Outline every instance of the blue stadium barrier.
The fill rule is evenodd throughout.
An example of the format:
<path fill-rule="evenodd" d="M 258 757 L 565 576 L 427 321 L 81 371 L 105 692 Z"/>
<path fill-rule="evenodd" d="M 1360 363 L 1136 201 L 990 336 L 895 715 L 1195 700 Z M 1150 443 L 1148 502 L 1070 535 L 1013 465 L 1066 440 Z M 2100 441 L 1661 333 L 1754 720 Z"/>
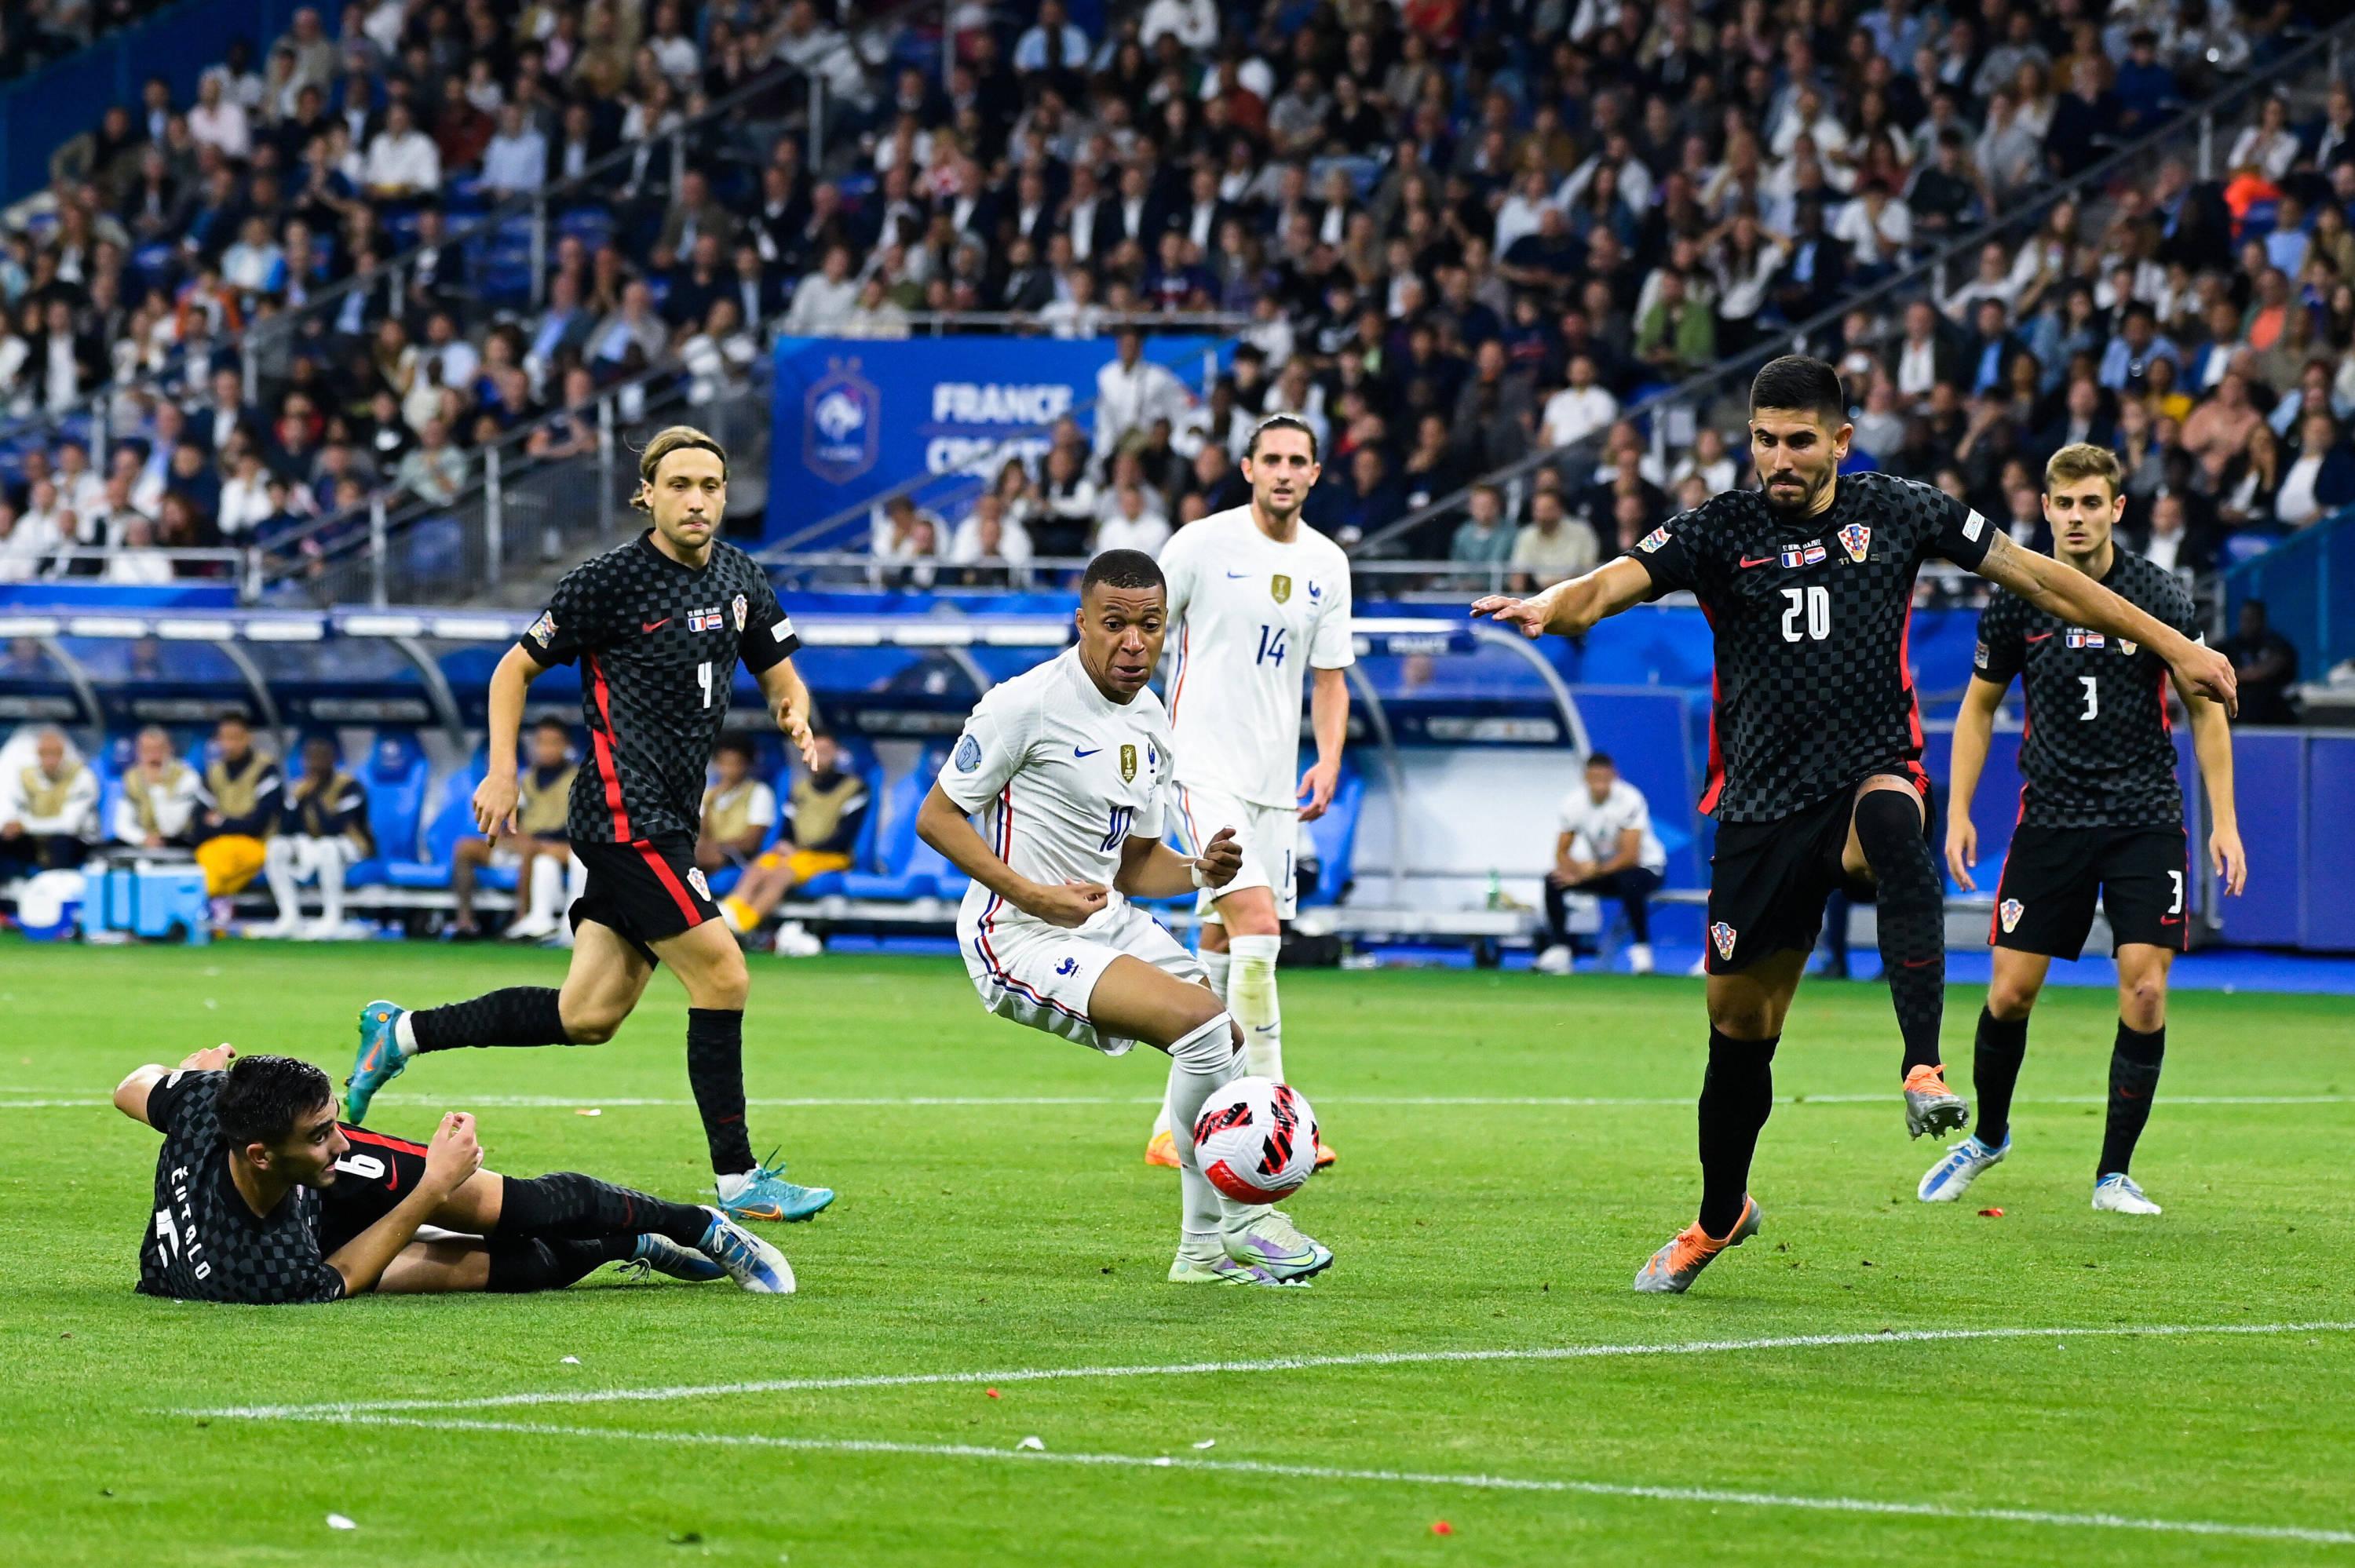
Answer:
<path fill-rule="evenodd" d="M 912 869 L 911 860 L 919 844 L 915 826 L 919 807 L 931 787 L 937 769 L 936 758 L 929 768 L 922 761 L 890 787 L 888 798 L 874 789 L 880 770 L 870 776 L 870 808 L 861 838 L 868 842 L 868 853 L 857 856 L 856 865 L 873 864 L 872 872 L 855 869 L 840 874 L 841 892 L 853 898 L 900 901 L 931 895 L 932 879 Z M 805 892 L 804 896 L 818 896 L 815 892 Z"/>
<path fill-rule="evenodd" d="M 367 799 L 369 827 L 377 847 L 376 854 L 351 866 L 346 874 L 346 885 L 356 888 L 387 882 L 389 863 L 413 855 L 419 842 L 420 821 L 428 783 L 429 763 L 416 736 L 408 731 L 380 731 L 357 775 Z"/>
<path fill-rule="evenodd" d="M 438 891 L 449 885 L 456 844 L 464 838 L 476 836 L 472 807 L 473 795 L 485 775 L 478 761 L 471 761 L 444 779 L 434 812 L 426 823 L 417 858 L 390 859 L 385 867 L 384 879 L 391 887 Z M 511 892 L 516 880 L 513 867 L 485 866 L 477 878 L 481 885 Z"/>
<path fill-rule="evenodd" d="M 1356 840 L 1366 788 L 1364 778 L 1346 763 L 1332 799 L 1324 815 L 1305 825 L 1309 841 L 1316 853 L 1319 868 L 1317 886 L 1300 903 L 1301 907 L 1330 906 L 1338 903 L 1341 891 L 1351 879 Z"/>

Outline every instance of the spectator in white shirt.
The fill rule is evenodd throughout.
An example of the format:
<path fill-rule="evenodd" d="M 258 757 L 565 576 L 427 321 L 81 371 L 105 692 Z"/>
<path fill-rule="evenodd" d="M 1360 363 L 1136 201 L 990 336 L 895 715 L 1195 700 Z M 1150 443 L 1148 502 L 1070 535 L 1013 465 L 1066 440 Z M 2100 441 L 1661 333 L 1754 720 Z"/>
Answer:
<path fill-rule="evenodd" d="M 99 789 L 94 771 L 71 750 L 61 730 L 47 726 L 37 734 L 32 763 L 11 765 L 0 778 L 0 880 L 16 872 L 70 868 L 80 864 L 97 833 Z"/>
<path fill-rule="evenodd" d="M 1099 456 L 1109 456 L 1132 431 L 1149 432 L 1156 419 L 1169 419 L 1173 429 L 1183 418 L 1190 400 L 1173 371 L 1142 359 L 1143 334 L 1134 325 L 1122 327 L 1117 338 L 1117 357 L 1097 373 L 1094 449 Z"/>
<path fill-rule="evenodd" d="M 103 575 L 104 580 L 116 584 L 161 585 L 173 581 L 173 562 L 155 551 L 155 525 L 148 518 L 133 513 L 124 528 L 122 543 L 110 553 Z"/>
<path fill-rule="evenodd" d="M 1595 364 L 1590 355 L 1573 355 L 1568 368 L 1568 385 L 1547 399 L 1542 418 L 1544 444 L 1550 449 L 1566 446 L 1608 426 L 1619 415 L 1616 397 L 1597 383 Z"/>
<path fill-rule="evenodd" d="M 818 275 L 805 277 L 795 288 L 781 331 L 787 336 L 836 336 L 850 318 L 859 294 L 859 283 L 849 275 L 853 258 L 847 248 L 837 245 L 826 249 Z"/>
<path fill-rule="evenodd" d="M 1092 548 L 1097 553 L 1114 549 L 1132 549 L 1156 556 L 1171 535 L 1168 524 L 1159 511 L 1149 504 L 1144 487 L 1133 482 L 1117 487 L 1114 514 L 1101 524 Z"/>
<path fill-rule="evenodd" d="M 2286 99 L 2276 95 L 2266 98 L 2257 122 L 2244 129 L 2232 143 L 2224 166 L 2230 171 L 2255 167 L 2270 180 L 2280 182 L 2297 158 L 2300 146 L 2298 134 L 2288 125 L 2288 107 Z"/>
<path fill-rule="evenodd" d="M 198 102 L 186 113 L 189 134 L 198 144 L 214 147 L 225 157 L 241 164 L 251 154 L 250 129 L 244 106 L 224 93 L 222 78 L 209 73 L 198 82 Z"/>
<path fill-rule="evenodd" d="M 1599 561 L 1599 542 L 1592 527 L 1582 520 L 1568 517 L 1559 492 L 1548 488 L 1530 497 L 1530 523 L 1519 530 L 1513 543 L 1510 563 L 1516 573 L 1516 591 L 1528 592 L 1546 588 L 1593 570 Z"/>
<path fill-rule="evenodd" d="M 147 726 L 136 736 L 134 762 L 124 774 L 109 828 L 112 839 L 124 845 L 149 851 L 193 847 L 200 826 L 197 814 L 204 800 L 202 781 L 196 769 L 174 754 L 169 735 L 159 726 Z"/>
<path fill-rule="evenodd" d="M 485 148 L 481 183 L 496 197 L 502 198 L 517 193 L 539 190 L 546 181 L 548 159 L 547 137 L 527 120 L 522 105 L 511 103 L 499 110 L 498 129 Z"/>
<path fill-rule="evenodd" d="M 1725 437 L 1717 427 L 1703 424 L 1697 433 L 1694 445 L 1670 471 L 1668 488 L 1673 489 L 1689 476 L 1697 476 L 1705 483 L 1709 496 L 1733 489 L 1738 480 L 1740 465 L 1727 450 Z"/>
<path fill-rule="evenodd" d="M 0 497 L 0 582 L 27 581 L 37 573 L 41 557 L 41 551 L 34 546 L 27 529 L 14 505 Z"/>
<path fill-rule="evenodd" d="M 1651 826 L 1647 803 L 1640 791 L 1618 776 L 1612 757 L 1598 750 L 1586 759 L 1583 786 L 1563 799 L 1553 867 L 1547 875 L 1544 893 L 1550 943 L 1532 964 L 1540 973 L 1565 974 L 1572 972 L 1574 942 L 1567 927 L 1569 894 L 1619 899 L 1625 911 L 1632 939 L 1628 951 L 1629 969 L 1636 974 L 1650 973 L 1655 964 L 1648 931 L 1648 897 L 1661 885 L 1666 867 L 1665 850 Z"/>
<path fill-rule="evenodd" d="M 1174 34 L 1187 51 L 1207 51 L 1220 37 L 1220 17 L 1213 0 L 1152 0 L 1144 12 L 1138 37 L 1149 54 L 1162 34 Z"/>
<path fill-rule="evenodd" d="M 1018 518 L 1009 515 L 1005 500 L 995 492 L 982 495 L 953 535 L 947 559 L 963 569 L 961 574 L 967 584 L 1007 583 L 1014 574 L 1008 568 L 1018 568 L 1028 563 L 1034 551 L 1028 533 Z M 983 565 L 1003 561 L 1004 566 Z"/>
<path fill-rule="evenodd" d="M 935 579 L 941 529 L 939 520 L 929 512 L 920 512 L 907 495 L 898 495 L 887 503 L 884 509 L 885 530 L 875 545 L 878 565 L 869 575 L 878 588 L 929 590 Z"/>
<path fill-rule="evenodd" d="M 433 141 L 415 126 L 408 103 L 397 101 L 388 108 L 384 128 L 368 143 L 362 183 L 371 195 L 398 201 L 437 193 L 442 182 L 440 154 Z"/>
<path fill-rule="evenodd" d="M 267 490 L 267 474 L 260 453 L 248 450 L 238 461 L 235 471 L 221 487 L 217 523 L 225 542 L 240 542 L 252 527 L 273 514 Z"/>

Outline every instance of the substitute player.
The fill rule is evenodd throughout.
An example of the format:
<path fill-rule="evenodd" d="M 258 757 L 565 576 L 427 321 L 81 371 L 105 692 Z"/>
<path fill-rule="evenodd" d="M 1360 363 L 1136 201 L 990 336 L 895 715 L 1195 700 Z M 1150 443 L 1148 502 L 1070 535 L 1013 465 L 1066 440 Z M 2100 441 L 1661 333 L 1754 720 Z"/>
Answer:
<path fill-rule="evenodd" d="M 117 1108 L 165 1135 L 155 1171 L 154 1217 L 141 1245 L 139 1291 L 155 1297 L 264 1305 L 337 1301 L 365 1293 L 519 1292 L 564 1287 L 606 1263 L 636 1263 L 682 1280 L 735 1277 L 747 1290 L 781 1295 L 794 1290 L 793 1272 L 776 1249 L 715 1211 L 675 1203 L 570 1171 L 522 1180 L 485 1170 L 472 1116 L 448 1113 L 427 1146 L 337 1123 L 332 1085 L 315 1066 L 282 1054 L 240 1057 L 228 1045 L 192 1054 L 174 1070 L 155 1064 L 135 1069 L 114 1090 Z M 453 1234 L 416 1240 L 424 1224 Z"/>
<path fill-rule="evenodd" d="M 1300 824 L 1324 814 L 1337 785 L 1350 704 L 1345 672 L 1354 662 L 1348 565 L 1339 546 L 1302 522 L 1301 510 L 1320 472 L 1315 433 L 1299 418 L 1279 414 L 1256 426 L 1241 464 L 1252 499 L 1181 528 L 1160 554 L 1179 647 L 1167 705 L 1180 760 L 1178 800 L 1187 842 L 1198 846 L 1220 829 L 1231 829 L 1242 851 L 1242 869 L 1229 885 L 1199 895 L 1201 962 L 1244 1031 L 1247 1071 L 1280 1082 L 1284 1080 L 1276 974 L 1282 924 L 1295 908 L 1295 846 Z M 1303 773 L 1298 768 L 1303 671 L 1309 672 L 1310 710 L 1318 758 Z M 1178 1153 L 1166 1119 L 1156 1124 L 1146 1151 L 1147 1163 L 1177 1166 Z M 1316 1163 L 1328 1166 L 1335 1153 L 1320 1142 Z"/>
<path fill-rule="evenodd" d="M 1162 569 L 1145 553 L 1117 549 L 1096 556 L 1082 577 L 1076 647 L 987 692 L 918 812 L 917 832 L 973 881 L 958 915 L 959 943 L 975 987 L 990 1012 L 1116 1056 L 1142 1039 L 1171 1057 L 1166 1104 L 1175 1125 L 1191 1128 L 1209 1094 L 1239 1075 L 1241 1034 L 1192 955 L 1130 898 L 1172 897 L 1228 885 L 1242 867 L 1237 835 L 1220 828 L 1188 859 L 1164 844 L 1165 801 L 1176 765 L 1167 715 L 1149 686 L 1166 637 L 1167 597 Z M 1333 1255 L 1270 1207 L 1232 1202 L 1209 1183 L 1188 1137 L 1181 1139 L 1182 1234 L 1170 1280 L 1278 1285 L 1305 1279 L 1329 1266 Z"/>
<path fill-rule="evenodd" d="M 1726 492 L 1651 532 L 1631 554 L 1527 600 L 1490 596 L 1473 608 L 1525 631 L 1582 636 L 1600 620 L 1678 588 L 1694 591 L 1714 629 L 1717 699 L 1712 717 L 1710 782 L 1699 805 L 1720 821 L 1708 906 L 1710 1055 L 1699 1106 L 1702 1198 L 1697 1221 L 1661 1247 L 1636 1277 L 1638 1291 L 1681 1293 L 1721 1250 L 1756 1233 L 1761 1211 L 1746 1192 L 1751 1158 L 1772 1104 L 1771 1060 L 1833 886 L 1878 887 L 1881 948 L 1902 1042 L 1903 1102 L 1910 1133 L 1959 1130 L 1968 1109 L 1946 1086 L 1938 1051 L 1945 975 L 1942 885 L 1927 840 L 1922 728 L 1905 651 L 1914 577 L 1924 559 L 1943 556 L 2075 623 L 2150 647 L 2190 687 L 2231 702 L 2234 679 L 2229 662 L 2069 567 L 2016 546 L 1984 517 L 1931 486 L 1873 472 L 1838 477 L 1852 433 L 1838 374 L 1823 361 L 1789 355 L 1769 362 L 1753 381 L 1750 436 L 1763 490 Z"/>
<path fill-rule="evenodd" d="M 494 673 L 488 701 L 489 769 L 474 800 L 479 831 L 514 832 L 518 776 L 515 748 L 527 684 L 551 665 L 579 662 L 590 750 L 572 783 L 567 838 L 587 872 L 586 890 L 570 909 L 576 942 L 563 988 L 507 988 L 462 1003 L 412 1012 L 387 1001 L 367 1005 L 346 1106 L 351 1119 L 364 1122 L 371 1097 L 417 1054 L 467 1046 L 593 1044 L 609 1041 L 639 1001 L 658 961 L 676 972 L 688 995 L 687 1068 L 724 1210 L 738 1219 L 806 1220 L 833 1201 L 831 1190 L 798 1186 L 754 1159 L 746 1128 L 741 1038 L 749 981 L 743 958 L 693 860 L 707 765 L 726 714 L 738 658 L 756 673 L 778 726 L 808 756 L 810 698 L 790 659 L 800 643 L 762 569 L 741 550 L 716 539 L 726 508 L 727 458 L 716 440 L 687 426 L 660 431 L 642 452 L 635 505 L 652 514 L 653 526 L 630 543 L 577 567 Z"/>
<path fill-rule="evenodd" d="M 1973 677 L 1955 720 L 1945 855 L 1957 885 L 1973 890 L 1977 837 L 1969 814 L 1998 706 L 2016 674 L 2027 696 L 2020 814 L 2000 875 L 1989 938 L 1994 949 L 1990 992 L 1977 1023 L 1973 1079 L 1979 1101 L 1979 1126 L 1923 1176 L 1917 1193 L 1924 1202 L 1952 1202 L 2009 1151 L 2009 1108 L 2025 1050 L 2029 1019 L 2053 957 L 2075 960 L 2088 934 L 2097 897 L 2113 930 L 2121 1012 L 2110 1065 L 2105 1130 L 2091 1200 L 2095 1211 L 2159 1214 L 2128 1172 L 2134 1149 L 2148 1117 L 2164 1055 L 2166 993 L 2171 958 L 2188 943 L 2188 850 L 2167 699 L 2170 671 L 2149 647 L 2084 628 L 2002 592 L 1983 611 Z M 2044 507 L 2058 559 L 2192 640 L 2200 639 L 2192 599 L 2171 572 L 2114 545 L 2113 532 L 2125 506 L 2119 461 L 2107 449 L 2080 442 L 2062 448 L 2047 463 Z M 2179 683 L 2210 810 L 2209 857 L 2229 894 L 2241 894 L 2247 871 L 2234 809 L 2230 726 L 2222 707 Z"/>

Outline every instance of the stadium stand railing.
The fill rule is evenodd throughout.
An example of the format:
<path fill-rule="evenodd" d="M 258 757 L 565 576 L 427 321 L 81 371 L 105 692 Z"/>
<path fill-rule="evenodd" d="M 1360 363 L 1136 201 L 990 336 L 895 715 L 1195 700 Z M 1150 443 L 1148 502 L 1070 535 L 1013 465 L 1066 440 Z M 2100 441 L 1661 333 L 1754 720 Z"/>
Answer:
<path fill-rule="evenodd" d="M 2234 80 L 2153 132 L 2113 153 L 2068 181 L 2046 185 L 1966 236 L 1804 321 L 1770 327 L 1747 349 L 1676 384 L 1646 388 L 1621 408 L 1618 418 L 1645 427 L 1654 457 L 1688 445 L 1716 405 L 1739 403 L 1755 369 L 1778 354 L 1812 352 L 1837 339 L 1840 323 L 1859 310 L 1886 320 L 1911 300 L 1947 296 L 1958 266 L 1966 266 L 1988 242 L 2019 242 L 2034 234 L 2061 204 L 2129 186 L 2149 190 L 2161 164 L 2183 160 L 2200 183 L 2218 178 L 2225 143 L 2233 128 L 2269 98 L 2299 82 L 2314 84 L 2343 80 L 2350 46 L 2355 43 L 2355 15 L 2340 19 L 2264 69 Z M 1581 440 L 1533 452 L 1405 514 L 1349 546 L 1354 556 L 1380 556 L 1403 540 L 1464 515 L 1473 492 L 1481 485 L 1499 486 L 1509 496 L 1508 515 L 1518 515 L 1529 478 L 1549 466 L 1573 472 L 1581 461 L 1603 450 L 1607 428 Z M 2100 221 L 2080 222 L 2079 233 L 2101 233 Z M 1721 423 L 1738 429 L 1738 418 Z"/>

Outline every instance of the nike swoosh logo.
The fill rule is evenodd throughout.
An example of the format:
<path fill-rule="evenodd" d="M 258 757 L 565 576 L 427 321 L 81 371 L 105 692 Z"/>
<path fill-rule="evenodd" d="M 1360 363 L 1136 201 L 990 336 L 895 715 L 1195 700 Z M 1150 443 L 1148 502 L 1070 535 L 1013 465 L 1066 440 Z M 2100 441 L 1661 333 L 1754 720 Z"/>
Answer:
<path fill-rule="evenodd" d="M 1074 748 L 1074 757 L 1078 758 L 1084 758 L 1100 753 L 1104 747 L 1100 747 L 1092 749 L 1085 749 Z"/>
<path fill-rule="evenodd" d="M 1929 967 L 1940 960 L 1934 958 L 1917 960 L 1902 960 L 1902 967 L 1910 969 L 1916 969 Z"/>
<path fill-rule="evenodd" d="M 642 625 L 642 633 L 650 633 L 655 631 L 667 623 L 671 618 L 666 617 L 662 620 Z"/>
<path fill-rule="evenodd" d="M 2163 926 L 2170 926 L 2181 924 L 2181 916 L 2162 916 L 2159 923 Z"/>
<path fill-rule="evenodd" d="M 1773 563 L 1779 557 L 1774 556 L 1753 558 L 1743 557 L 1740 564 L 1743 570 Z"/>
<path fill-rule="evenodd" d="M 2122 1086 L 2117 1090 L 2120 1097 L 2127 1099 L 2142 1099 L 2143 1096 L 2132 1090 Z"/>
<path fill-rule="evenodd" d="M 2040 634 L 2030 634 L 2026 637 L 2025 641 L 2030 643 L 2037 643 L 2050 639 L 2054 633 L 2049 631 Z"/>
<path fill-rule="evenodd" d="M 1240 573 L 1229 571 L 1224 574 L 1228 578 L 1234 579 L 1245 578 L 1252 575 L 1249 573 Z"/>

